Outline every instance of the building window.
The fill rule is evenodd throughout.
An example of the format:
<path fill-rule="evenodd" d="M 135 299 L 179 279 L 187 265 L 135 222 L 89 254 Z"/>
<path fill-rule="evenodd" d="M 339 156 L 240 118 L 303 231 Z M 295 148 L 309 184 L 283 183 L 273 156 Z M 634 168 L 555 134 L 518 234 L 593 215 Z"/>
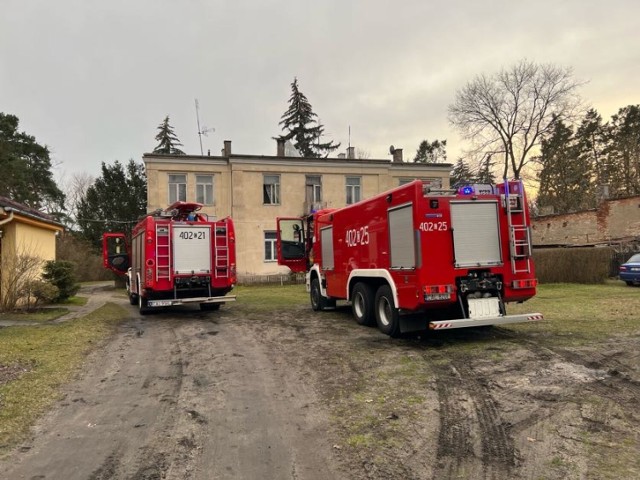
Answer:
<path fill-rule="evenodd" d="M 360 190 L 361 188 L 361 177 L 346 177 L 346 203 L 347 205 L 355 203 L 361 200 L 361 196 Z"/>
<path fill-rule="evenodd" d="M 399 179 L 399 185 L 401 186 L 411 182 L 417 179 L 421 180 L 433 188 L 442 188 L 442 178 L 437 178 L 429 177 L 431 178 L 421 177 L 417 177 L 409 178 L 405 177 Z"/>
<path fill-rule="evenodd" d="M 276 253 L 276 231 L 264 231 L 264 262 L 272 262 L 277 260 Z"/>
<path fill-rule="evenodd" d="M 401 186 L 411 182 L 417 179 L 415 178 L 400 178 L 399 181 L 399 186 Z"/>
<path fill-rule="evenodd" d="M 170 205 L 178 201 L 186 201 L 186 174 L 170 174 L 168 179 L 169 199 L 169 203 Z"/>
<path fill-rule="evenodd" d="M 315 176 L 307 175 L 305 185 L 306 183 L 306 201 L 311 204 L 314 204 L 322 202 L 322 191 L 321 176 L 313 175 Z"/>
<path fill-rule="evenodd" d="M 273 205 L 280 204 L 280 175 L 263 175 L 263 203 Z"/>
<path fill-rule="evenodd" d="M 206 205 L 214 205 L 213 194 L 213 175 L 196 175 L 196 202 Z"/>

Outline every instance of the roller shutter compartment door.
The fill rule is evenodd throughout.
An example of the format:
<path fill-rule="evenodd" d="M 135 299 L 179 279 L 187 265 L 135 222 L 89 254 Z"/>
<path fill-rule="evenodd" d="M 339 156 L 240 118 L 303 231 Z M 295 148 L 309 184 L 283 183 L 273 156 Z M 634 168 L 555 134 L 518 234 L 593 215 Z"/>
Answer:
<path fill-rule="evenodd" d="M 451 202 L 451 223 L 453 231 L 455 267 L 472 267 L 493 266 L 502 264 L 498 217 L 498 203 L 493 201 L 487 202 Z"/>

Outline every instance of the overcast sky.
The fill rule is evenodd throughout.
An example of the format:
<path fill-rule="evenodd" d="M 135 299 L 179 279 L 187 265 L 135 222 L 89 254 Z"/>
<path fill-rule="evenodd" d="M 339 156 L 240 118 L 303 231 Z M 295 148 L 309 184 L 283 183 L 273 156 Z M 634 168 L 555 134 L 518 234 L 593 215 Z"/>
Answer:
<path fill-rule="evenodd" d="M 287 105 L 294 76 L 325 128 L 329 138 L 347 147 L 351 126 L 351 145 L 369 153 L 371 158 L 389 158 L 389 145 L 404 149 L 405 158 L 412 158 L 421 140 L 448 139 L 449 161 L 454 163 L 462 144 L 447 120 L 447 109 L 458 90 L 480 73 L 491 74 L 525 59 L 573 68 L 575 80 L 588 82 L 578 93 L 607 120 L 621 107 L 640 103 L 640 0 L 542 0 L 527 2 L 508 0 L 314 0 L 180 0 L 0 0 L 0 111 L 19 116 L 20 128 L 51 148 L 58 178 L 75 173 L 99 174 L 100 162 L 140 160 L 143 153 L 153 151 L 158 125 L 167 114 L 187 154 L 200 154 L 194 99 L 199 99 L 201 124 L 216 130 L 203 139 L 204 150 L 218 155 L 224 140 L 232 140 L 233 153 L 275 155 L 276 147 L 272 137 L 281 133 L 278 123 Z"/>

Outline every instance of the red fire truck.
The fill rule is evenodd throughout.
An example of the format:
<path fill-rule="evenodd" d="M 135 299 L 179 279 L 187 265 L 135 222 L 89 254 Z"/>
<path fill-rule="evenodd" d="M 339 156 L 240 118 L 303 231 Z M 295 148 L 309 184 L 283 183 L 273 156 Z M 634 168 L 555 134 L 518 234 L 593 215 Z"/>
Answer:
<path fill-rule="evenodd" d="M 436 190 L 420 180 L 415 181 L 341 209 L 324 209 L 302 218 L 278 218 L 277 251 L 279 264 L 288 266 L 294 272 L 307 272 L 306 281 L 313 311 L 335 306 L 336 300 L 350 300 L 354 317 L 359 324 L 372 325 L 376 323 L 383 333 L 393 336 L 406 332 L 429 329 L 436 330 L 542 320 L 540 313 L 507 315 L 505 303 L 522 302 L 535 296 L 537 282 L 531 256 L 530 218 L 524 189 L 521 181 L 509 181 L 497 185 L 475 184 L 451 190 Z"/>
<path fill-rule="evenodd" d="M 199 211 L 203 205 L 198 203 L 176 202 L 164 210 L 159 210 L 144 217 L 133 229 L 131 244 L 123 233 L 104 233 L 103 238 L 103 261 L 105 267 L 125 276 L 128 295 L 132 305 L 138 304 L 141 314 L 146 314 L 154 307 L 163 307 L 197 302 L 202 310 L 217 310 L 223 302 L 235 301 L 235 296 L 226 295 L 236 284 L 236 262 L 234 225 L 231 218 L 211 219 Z"/>

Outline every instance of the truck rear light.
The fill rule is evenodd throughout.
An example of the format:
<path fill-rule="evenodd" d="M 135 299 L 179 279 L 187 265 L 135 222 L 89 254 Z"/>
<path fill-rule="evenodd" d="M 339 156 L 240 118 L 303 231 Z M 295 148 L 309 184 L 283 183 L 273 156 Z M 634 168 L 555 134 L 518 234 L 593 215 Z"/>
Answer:
<path fill-rule="evenodd" d="M 153 242 L 153 235 L 152 231 L 147 231 L 146 236 L 146 242 L 150 244 L 151 243 Z"/>
<path fill-rule="evenodd" d="M 153 278 L 153 269 L 151 268 L 147 268 L 146 271 L 146 282 L 148 283 L 152 282 Z"/>
<path fill-rule="evenodd" d="M 523 280 L 514 280 L 512 283 L 512 288 L 515 289 L 535 288 L 537 285 L 537 279 L 527 279 Z"/>
<path fill-rule="evenodd" d="M 429 285 L 423 287 L 425 301 L 434 301 L 449 300 L 454 289 L 453 285 Z"/>

